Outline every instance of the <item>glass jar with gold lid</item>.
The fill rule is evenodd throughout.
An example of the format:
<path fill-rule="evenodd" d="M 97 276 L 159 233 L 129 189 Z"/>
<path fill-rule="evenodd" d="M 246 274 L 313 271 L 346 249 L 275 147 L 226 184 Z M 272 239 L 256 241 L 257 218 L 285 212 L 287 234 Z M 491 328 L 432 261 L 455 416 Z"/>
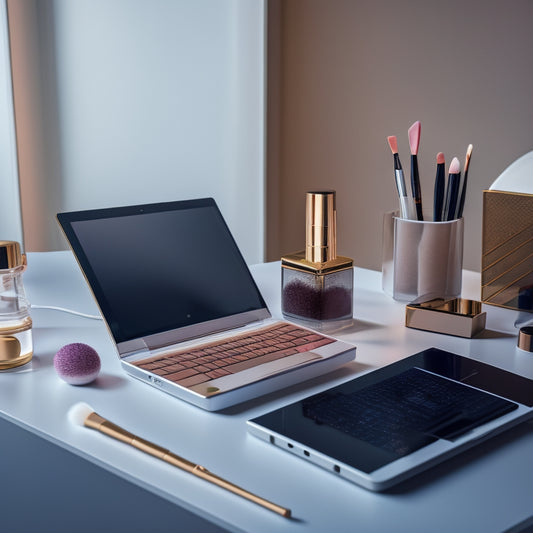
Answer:
<path fill-rule="evenodd" d="M 22 280 L 22 275 L 26 267 L 26 255 L 22 254 L 19 243 L 14 241 L 0 241 L 0 370 L 8 369 L 25 364 L 31 360 L 33 353 L 32 330 L 32 322 L 29 312 L 29 304 L 26 297 Z"/>

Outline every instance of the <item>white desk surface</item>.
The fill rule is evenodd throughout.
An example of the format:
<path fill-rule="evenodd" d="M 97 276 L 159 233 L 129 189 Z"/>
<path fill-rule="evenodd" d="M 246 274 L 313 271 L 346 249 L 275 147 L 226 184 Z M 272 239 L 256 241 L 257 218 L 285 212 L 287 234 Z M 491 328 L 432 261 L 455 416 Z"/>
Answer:
<path fill-rule="evenodd" d="M 208 413 L 123 374 L 104 323 L 49 310 L 33 309 L 34 360 L 27 366 L 0 374 L 1 416 L 139 485 L 230 530 L 254 532 L 395 531 L 467 531 L 500 532 L 519 524 L 530 523 L 533 512 L 533 424 L 527 423 L 442 464 L 386 493 L 372 493 L 247 434 L 246 420 L 370 370 L 433 346 L 471 357 L 533 378 L 533 355 L 516 350 L 515 312 L 487 306 L 487 330 L 478 338 L 470 340 L 404 328 L 405 306 L 382 293 L 380 273 L 356 268 L 355 277 L 355 323 L 337 336 L 358 346 L 356 361 L 330 374 L 218 413 Z M 232 482 L 292 510 L 293 520 L 284 518 L 89 429 L 70 426 L 66 416 L 70 406 L 81 401 L 89 403 L 98 413 L 127 429 L 205 467 Z M 97 314 L 96 304 L 70 252 L 30 253 L 24 280 L 27 295 L 33 305 L 53 305 Z M 102 357 L 102 371 L 97 381 L 87 387 L 72 387 L 58 379 L 53 367 L 53 356 L 62 345 L 78 341 L 92 345 Z M 255 278 L 274 316 L 280 316 L 280 263 L 270 263 L 251 267 Z M 463 297 L 479 299 L 479 274 L 465 271 Z"/>

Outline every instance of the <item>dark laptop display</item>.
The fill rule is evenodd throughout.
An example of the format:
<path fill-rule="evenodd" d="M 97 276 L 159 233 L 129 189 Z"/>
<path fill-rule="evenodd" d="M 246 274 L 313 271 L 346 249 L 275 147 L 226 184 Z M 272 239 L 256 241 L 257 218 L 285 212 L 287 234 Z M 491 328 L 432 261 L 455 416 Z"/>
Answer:
<path fill-rule="evenodd" d="M 84 219 L 79 217 L 64 226 L 70 242 L 79 242 L 77 253 L 116 343 L 218 319 L 227 316 L 265 308 L 265 304 L 227 227 L 213 201 L 207 199 L 180 203 L 180 208 L 165 210 L 165 205 L 130 207 L 92 212 Z M 61 223 L 70 218 L 68 213 L 57 215 Z"/>

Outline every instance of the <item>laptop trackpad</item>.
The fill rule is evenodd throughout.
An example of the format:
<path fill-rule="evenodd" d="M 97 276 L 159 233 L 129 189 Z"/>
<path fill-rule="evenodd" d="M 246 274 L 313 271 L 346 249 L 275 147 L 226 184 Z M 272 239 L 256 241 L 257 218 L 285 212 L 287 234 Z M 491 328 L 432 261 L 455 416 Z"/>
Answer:
<path fill-rule="evenodd" d="M 228 375 L 195 385 L 188 387 L 190 389 L 204 396 L 208 396 L 238 388 L 249 383 L 263 379 L 273 375 L 283 373 L 284 370 L 290 370 L 295 367 L 309 363 L 313 361 L 323 359 L 322 356 L 312 352 L 303 352 L 245 369 L 233 374 Z"/>

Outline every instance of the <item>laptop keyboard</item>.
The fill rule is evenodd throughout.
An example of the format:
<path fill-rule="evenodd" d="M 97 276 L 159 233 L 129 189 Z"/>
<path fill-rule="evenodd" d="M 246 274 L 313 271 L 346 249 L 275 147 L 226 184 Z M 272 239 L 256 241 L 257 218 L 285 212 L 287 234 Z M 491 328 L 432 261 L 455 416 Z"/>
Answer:
<path fill-rule="evenodd" d="M 289 356 L 309 351 L 336 342 L 332 339 L 288 323 L 278 323 L 260 329 L 182 350 L 138 361 L 132 364 L 186 387 L 199 384 Z"/>

